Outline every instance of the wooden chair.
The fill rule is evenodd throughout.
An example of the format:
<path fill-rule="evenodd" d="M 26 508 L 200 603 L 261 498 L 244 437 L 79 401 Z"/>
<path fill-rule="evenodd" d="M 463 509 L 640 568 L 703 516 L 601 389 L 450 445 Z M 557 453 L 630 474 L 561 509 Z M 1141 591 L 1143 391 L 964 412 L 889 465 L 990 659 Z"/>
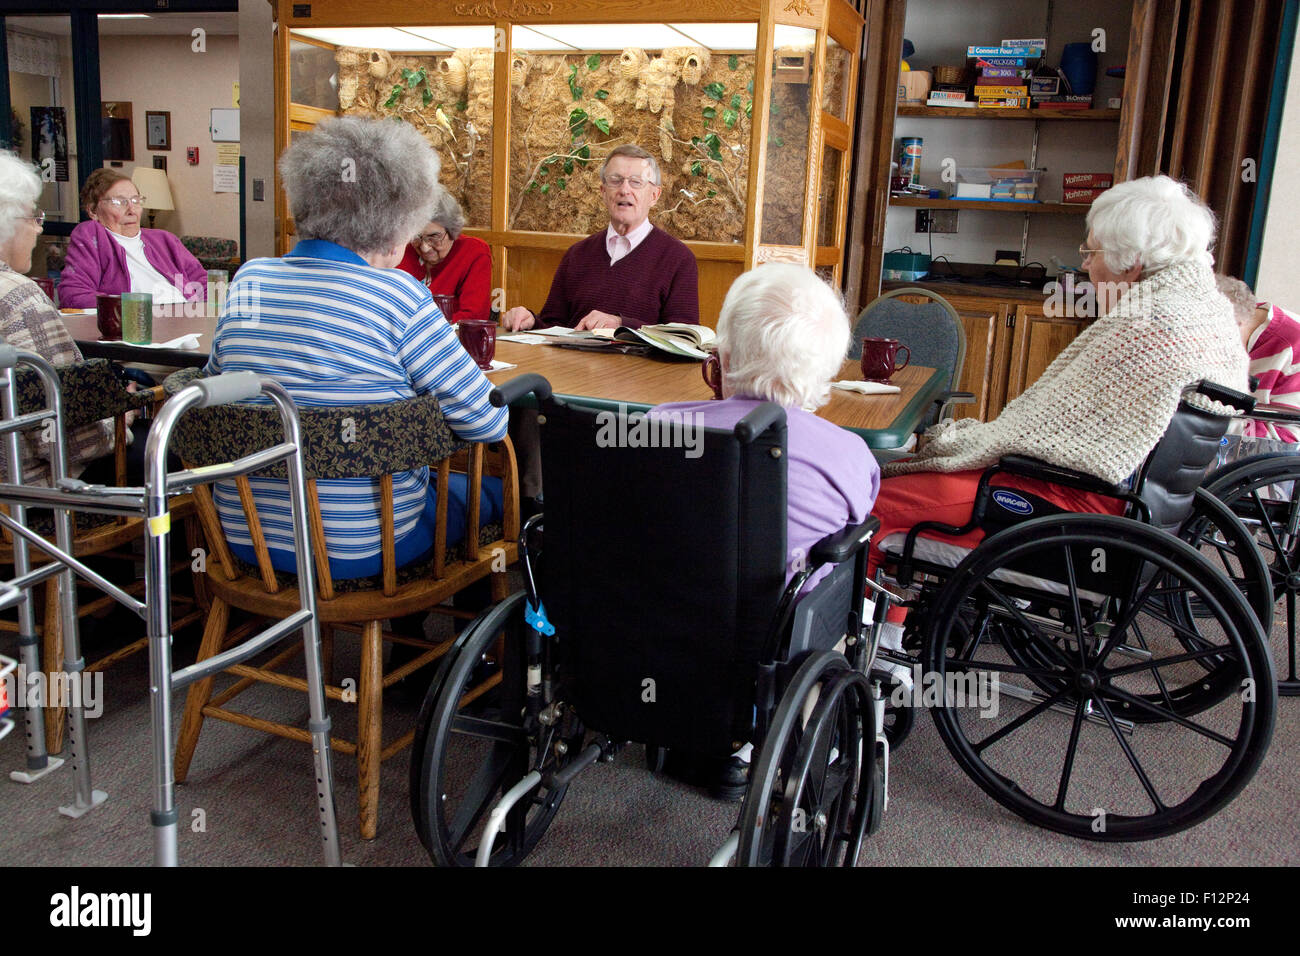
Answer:
<path fill-rule="evenodd" d="M 519 525 L 516 463 L 509 439 L 489 446 L 462 442 L 453 435 L 432 396 L 394 403 L 363 406 L 300 409 L 328 698 L 357 701 L 358 740 L 331 739 L 333 749 L 357 756 L 361 836 L 369 840 L 376 836 L 381 762 L 411 744 L 412 731 L 384 745 L 382 738 L 382 690 L 446 652 L 453 642 L 438 643 L 383 632 L 383 620 L 432 610 L 469 585 L 490 575 L 493 600 L 506 596 L 506 565 L 516 560 Z M 294 576 L 274 569 L 248 478 L 235 482 L 258 560 L 255 568 L 240 562 L 227 544 L 209 487 L 195 488 L 196 507 L 213 555 L 205 572 L 212 605 L 199 653 L 202 661 L 242 639 L 252 625 L 230 628 L 231 607 L 262 617 L 283 618 L 299 608 Z M 381 499 L 382 573 L 374 578 L 337 580 L 330 571 L 316 480 L 361 476 L 377 481 Z M 195 682 L 188 691 L 175 760 L 176 781 L 185 780 L 205 718 L 215 718 L 306 743 L 310 736 L 301 728 L 228 709 L 231 699 L 259 682 L 305 691 L 306 681 L 277 669 L 300 650 L 293 647 L 259 666 L 235 665 L 227 671 L 240 679 L 214 696 L 213 678 Z M 219 463 L 278 442 L 278 420 L 272 410 L 252 405 L 193 410 L 178 426 L 173 445 L 189 467 Z M 396 567 L 393 474 L 428 465 L 437 488 L 436 537 L 430 557 L 411 566 Z M 333 631 L 359 629 L 362 642 L 355 692 L 333 683 Z M 466 529 L 481 529 L 456 543 L 446 540 L 452 471 L 466 475 Z M 501 480 L 503 520 L 480 528 L 480 493 L 485 475 Z M 384 674 L 383 640 L 422 647 L 424 653 Z M 265 476 L 284 477 L 272 468 Z"/>
<path fill-rule="evenodd" d="M 114 480 L 117 485 L 126 485 L 127 413 L 149 408 L 159 399 L 161 392 L 129 392 L 119 374 L 107 359 L 93 359 L 59 368 L 65 429 L 68 433 L 106 419 L 114 421 Z M 106 556 L 135 560 L 125 548 L 143 537 L 143 518 L 122 518 L 73 512 L 73 555 L 79 558 Z M 63 667 L 63 632 L 57 596 L 58 578 L 50 578 L 44 586 L 44 606 L 39 633 L 42 640 L 42 663 L 48 673 Z M 45 392 L 35 371 L 21 368 L 17 375 L 19 412 L 31 412 L 46 407 Z M 65 708 L 47 705 L 45 709 L 46 749 L 53 754 L 63 750 Z M 85 666 L 88 672 L 100 671 L 147 646 L 147 637 L 142 637 Z M 53 514 L 48 509 L 28 509 L 27 517 L 30 528 L 53 540 L 54 534 Z M 178 598 L 184 605 L 173 616 L 174 631 L 200 619 L 204 613 L 191 598 Z M 96 592 L 99 596 L 78 604 L 78 617 L 84 619 L 116 604 L 112 597 Z M 0 564 L 13 564 L 13 533 L 4 528 L 0 537 Z M 183 519 L 193 514 L 188 498 L 176 498 L 171 505 L 174 518 Z M 46 564 L 49 559 L 39 548 L 29 548 L 32 566 Z M 144 583 L 142 579 L 123 588 L 138 598 L 144 592 Z M 173 572 L 188 568 L 190 561 L 188 553 L 171 567 Z M 0 630 L 17 631 L 15 621 L 0 619 Z"/>

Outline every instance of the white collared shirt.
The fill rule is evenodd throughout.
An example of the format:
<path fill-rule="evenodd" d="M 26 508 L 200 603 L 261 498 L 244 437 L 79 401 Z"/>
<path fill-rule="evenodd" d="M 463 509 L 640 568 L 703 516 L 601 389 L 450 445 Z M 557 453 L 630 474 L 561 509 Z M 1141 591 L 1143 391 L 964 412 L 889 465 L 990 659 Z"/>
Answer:
<path fill-rule="evenodd" d="M 153 305 L 185 302 L 184 295 L 164 276 L 148 262 L 145 253 L 142 234 L 130 238 L 108 229 L 109 233 L 125 251 L 130 281 L 131 292 L 151 292 Z"/>
<path fill-rule="evenodd" d="M 652 231 L 653 226 L 647 219 L 637 227 L 629 231 L 626 236 L 619 235 L 614 229 L 612 224 L 607 227 L 606 244 L 611 266 L 631 253 Z"/>

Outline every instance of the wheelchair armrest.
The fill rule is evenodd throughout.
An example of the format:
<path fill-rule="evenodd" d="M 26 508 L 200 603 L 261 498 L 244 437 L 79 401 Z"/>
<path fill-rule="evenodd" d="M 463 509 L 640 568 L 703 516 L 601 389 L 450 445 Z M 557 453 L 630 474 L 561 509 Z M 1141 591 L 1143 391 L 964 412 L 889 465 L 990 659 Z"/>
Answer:
<path fill-rule="evenodd" d="M 936 399 L 936 402 L 942 404 L 967 404 L 976 402 L 976 397 L 973 393 L 961 391 L 951 391 L 943 394 Z"/>
<path fill-rule="evenodd" d="M 1202 380 L 1190 389 L 1198 394 L 1236 409 L 1242 412 L 1249 412 L 1255 407 L 1255 400 L 1253 396 L 1230 389 L 1208 380 Z"/>
<path fill-rule="evenodd" d="M 494 388 L 489 397 L 491 404 L 498 408 L 505 407 L 518 401 L 530 393 L 535 393 L 539 400 L 545 400 L 551 396 L 552 390 L 549 382 L 541 375 L 534 373 L 524 373 Z"/>
<path fill-rule="evenodd" d="M 881 523 L 877 516 L 869 516 L 862 524 L 848 527 L 828 535 L 813 546 L 809 555 L 810 563 L 815 566 L 829 563 L 836 564 L 843 562 L 866 546 L 874 534 L 879 530 Z"/>
<path fill-rule="evenodd" d="M 1002 471 L 1077 488 L 1081 490 L 1112 496 L 1122 496 L 1126 493 L 1124 488 L 1110 483 L 1091 475 L 1058 466 L 1026 456 L 1016 455 L 1002 457 L 993 471 Z"/>

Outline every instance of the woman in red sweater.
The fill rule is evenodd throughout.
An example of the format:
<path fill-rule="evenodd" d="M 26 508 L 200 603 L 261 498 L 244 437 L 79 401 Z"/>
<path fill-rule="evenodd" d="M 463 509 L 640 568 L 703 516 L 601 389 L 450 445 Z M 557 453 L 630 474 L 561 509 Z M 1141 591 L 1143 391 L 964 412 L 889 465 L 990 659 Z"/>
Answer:
<path fill-rule="evenodd" d="M 488 244 L 476 238 L 462 235 L 465 217 L 456 199 L 443 189 L 432 218 L 409 244 L 398 267 L 418 279 L 435 295 L 456 295 L 457 302 L 454 314 L 446 317 L 453 323 L 466 319 L 489 319 L 491 296 L 491 254 Z"/>

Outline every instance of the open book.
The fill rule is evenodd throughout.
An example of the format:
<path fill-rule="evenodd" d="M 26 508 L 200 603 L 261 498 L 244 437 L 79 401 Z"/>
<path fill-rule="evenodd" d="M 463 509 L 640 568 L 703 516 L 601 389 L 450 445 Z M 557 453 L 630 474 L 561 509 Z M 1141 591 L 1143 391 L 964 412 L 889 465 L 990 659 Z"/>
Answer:
<path fill-rule="evenodd" d="M 709 354 L 703 349 L 715 342 L 716 336 L 714 330 L 706 326 L 674 322 L 664 324 L 643 326 L 639 328 L 621 327 L 612 330 L 606 329 L 594 330 L 596 335 L 611 337 L 616 341 L 623 342 L 643 343 L 661 352 L 676 356 L 704 360 Z"/>

